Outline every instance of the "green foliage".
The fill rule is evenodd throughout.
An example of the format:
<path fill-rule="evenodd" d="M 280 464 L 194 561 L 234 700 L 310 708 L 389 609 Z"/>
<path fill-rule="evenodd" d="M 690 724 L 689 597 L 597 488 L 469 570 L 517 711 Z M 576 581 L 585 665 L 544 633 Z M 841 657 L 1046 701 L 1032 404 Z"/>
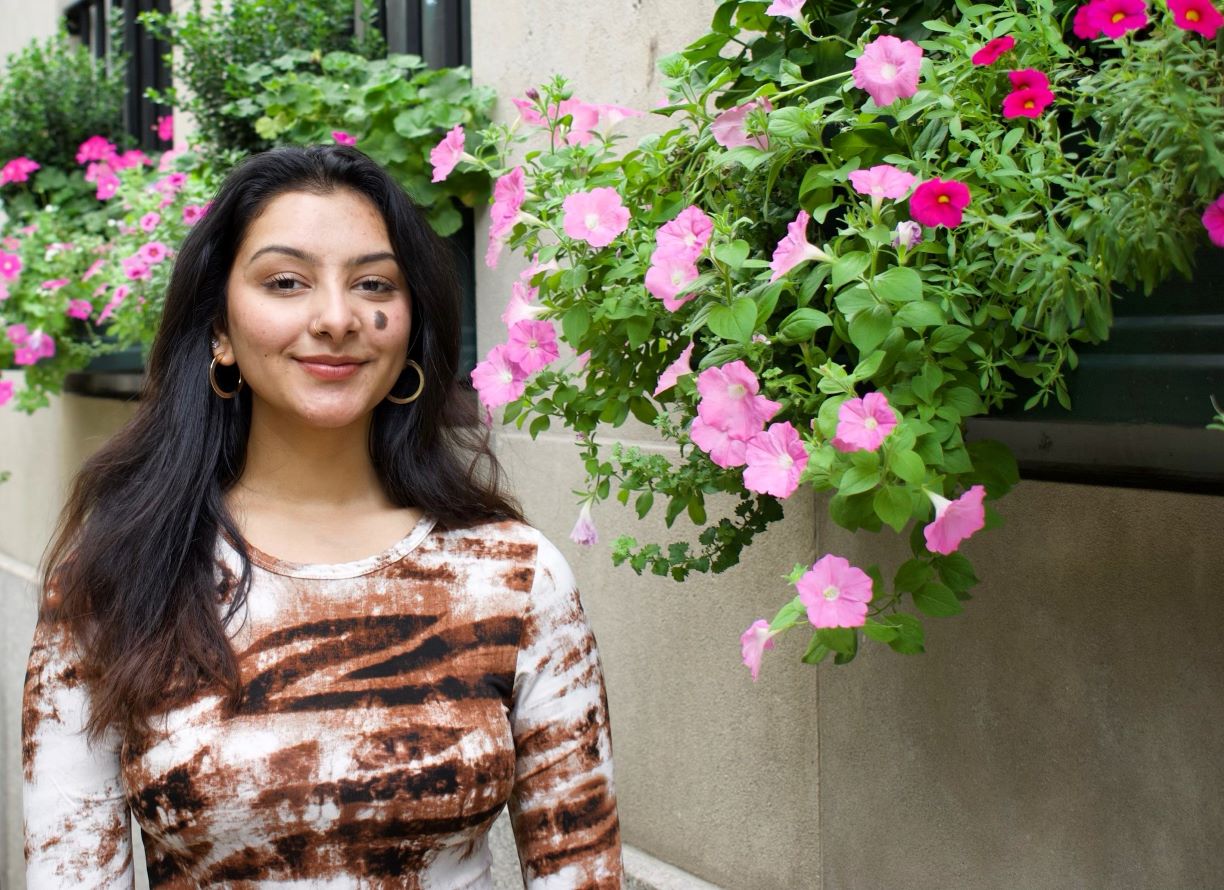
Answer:
<path fill-rule="evenodd" d="M 742 467 L 718 467 L 688 434 L 700 400 L 692 373 L 653 397 L 660 376 L 691 343 L 694 372 L 742 360 L 804 444 L 808 460 L 799 482 L 829 494 L 829 517 L 848 530 L 907 532 L 912 554 L 888 584 L 878 567 L 867 568 L 875 591 L 861 635 L 906 654 L 924 650 L 921 618 L 959 614 L 978 579 L 964 555 L 931 553 L 924 539 L 935 501 L 981 485 L 994 501 L 1018 482 L 1015 459 L 998 443 L 964 441 L 965 420 L 1003 406 L 1024 380 L 1038 389 L 1029 403 L 1068 402 L 1063 375 L 1076 364 L 1076 345 L 1108 336 L 1114 289 L 1137 283 L 1149 288 L 1174 270 L 1189 273 L 1189 257 L 1204 235 L 1197 217 L 1224 186 L 1224 67 L 1214 44 L 1174 27 L 1167 9 L 1160 10 L 1154 28 L 1115 44 L 1064 41 L 1074 3 L 1036 0 L 1022 4 L 807 4 L 803 23 L 765 14 L 765 2 L 721 2 L 709 33 L 661 62 L 669 94 L 665 128 L 624 152 L 600 129 L 578 141 L 569 84 L 559 78 L 543 88 L 535 106 L 544 126 L 521 160 L 528 197 L 509 237 L 510 245 L 535 261 L 527 281 L 584 366 L 552 365 L 528 379 L 524 394 L 506 407 L 505 419 L 521 425 L 549 416 L 579 433 L 591 502 L 615 495 L 642 517 L 661 507 L 668 528 L 687 513 L 701 546 L 616 541 L 613 561 L 681 581 L 694 571 L 723 571 L 782 510 L 778 499 L 746 489 Z M 884 163 L 926 181 L 937 178 L 965 183 L 973 197 L 960 225 L 925 229 L 922 242 L 907 248 L 895 234 L 911 215 L 906 202 L 869 198 L 852 188 L 849 173 Z M 660 226 L 695 204 L 712 220 L 713 234 L 674 312 L 643 288 Z M 918 40 L 925 53 L 917 93 L 879 109 L 849 78 L 861 47 L 883 33 Z M 631 214 L 627 228 L 603 249 L 566 233 L 565 198 L 598 188 L 614 188 Z M 884 394 L 900 421 L 876 451 L 844 452 L 833 445 L 843 402 L 872 391 Z M 1057 101 L 1038 118 L 1004 118 L 1009 69 L 1044 71 Z M 632 414 L 678 445 L 679 460 L 613 444 L 607 457 L 597 440 Z M 810 214 L 808 259 L 778 278 L 769 261 L 800 209 Z M 858 652 L 859 631 L 817 629 L 803 659 L 849 661 Z M 710 126 L 720 110 L 751 102 L 744 145 L 726 148 Z M 494 127 L 485 132 L 485 164 L 500 174 L 523 128 Z M 1017 40 L 1005 63 L 978 67 L 969 57 L 990 39 L 1005 33 Z M 733 517 L 707 518 L 704 498 L 722 492 L 740 500 Z M 793 602 L 770 625 L 778 632 L 796 624 Z M 987 528 L 1000 521 L 987 504 Z"/>
<path fill-rule="evenodd" d="M 185 90 L 180 97 L 171 92 L 158 99 L 190 113 L 196 121 L 198 136 L 209 148 L 225 148 L 247 153 L 270 148 L 268 140 L 257 133 L 248 119 L 226 114 L 223 109 L 232 102 L 250 97 L 259 87 L 238 75 L 241 69 L 252 64 L 268 63 L 297 48 L 321 54 L 337 51 L 353 53 L 366 58 L 377 58 L 385 54 L 385 44 L 375 24 L 376 3 L 364 2 L 360 25 L 364 36 L 357 37 L 358 25 L 352 0 L 316 0 L 307 4 L 293 0 L 229 0 L 203 10 L 200 0 L 194 0 L 191 9 L 170 15 L 153 12 L 142 13 L 140 21 L 175 50 L 168 59 Z"/>
<path fill-rule="evenodd" d="M 234 72 L 247 96 L 226 106 L 223 113 L 243 122 L 271 143 L 309 144 L 332 141 L 332 131 L 345 131 L 357 139 L 357 147 L 385 166 L 425 210 L 434 229 L 445 236 L 461 227 L 460 207 L 484 203 L 490 191 L 487 171 L 464 166 L 439 183 L 433 183 L 429 152 L 450 129 L 459 124 L 468 129 L 486 127 L 495 96 L 490 88 L 472 86 L 470 71 L 465 68 L 426 69 L 418 56 L 398 55 L 371 61 L 351 53 L 335 52 L 323 56 L 297 49 L 267 63 L 255 63 Z M 474 137 L 469 139 L 469 150 L 477 150 Z"/>
<path fill-rule="evenodd" d="M 99 60 L 87 49 L 71 43 L 62 25 L 57 34 L 41 42 L 36 40 L 6 58 L 0 77 L 0 165 L 17 156 L 30 157 L 45 168 L 74 169 L 78 145 L 96 133 L 122 133 L 122 107 L 124 95 L 126 59 L 120 54 Z"/>

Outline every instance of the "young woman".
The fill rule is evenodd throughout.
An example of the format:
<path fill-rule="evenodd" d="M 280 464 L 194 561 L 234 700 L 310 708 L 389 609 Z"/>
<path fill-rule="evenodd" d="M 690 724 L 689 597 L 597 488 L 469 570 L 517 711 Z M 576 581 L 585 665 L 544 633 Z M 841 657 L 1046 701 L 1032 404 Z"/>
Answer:
<path fill-rule="evenodd" d="M 498 468 L 473 404 L 457 387 L 459 332 L 457 283 L 448 252 L 392 178 L 359 151 L 335 146 L 283 149 L 252 157 L 233 171 L 177 256 L 138 414 L 79 472 L 44 563 L 44 593 L 25 686 L 23 722 L 25 845 L 29 889 L 131 887 L 130 811 L 141 828 L 152 887 L 491 888 L 487 830 L 508 800 L 525 883 L 531 888 L 621 887 L 621 861 L 606 702 L 599 658 L 566 561 L 499 490 Z"/>

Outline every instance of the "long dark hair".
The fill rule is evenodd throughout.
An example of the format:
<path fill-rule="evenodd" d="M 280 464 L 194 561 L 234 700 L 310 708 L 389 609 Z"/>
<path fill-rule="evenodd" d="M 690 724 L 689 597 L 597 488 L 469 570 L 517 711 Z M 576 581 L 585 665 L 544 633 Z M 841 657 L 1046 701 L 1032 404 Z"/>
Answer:
<path fill-rule="evenodd" d="M 212 392 L 207 379 L 213 326 L 226 330 L 226 283 L 235 255 L 251 222 L 275 196 L 292 191 L 326 194 L 343 187 L 368 198 L 380 213 L 412 300 L 413 330 L 408 354 L 422 366 L 427 384 L 418 400 L 405 406 L 382 402 L 374 411 L 369 440 L 370 456 L 384 489 L 395 505 L 421 508 L 445 527 L 465 527 L 492 520 L 523 519 L 519 506 L 501 491 L 501 472 L 474 401 L 458 382 L 460 331 L 458 281 L 450 250 L 393 178 L 359 150 L 342 146 L 286 147 L 247 158 L 225 178 L 207 214 L 186 237 L 176 258 L 137 413 L 78 471 L 43 563 L 43 618 L 64 622 L 80 652 L 79 666 L 91 696 L 90 737 L 113 725 L 125 735 L 146 731 L 151 715 L 185 699 L 202 686 L 220 686 L 232 711 L 241 707 L 242 693 L 237 661 L 225 628 L 245 602 L 250 582 L 249 553 L 221 495 L 242 474 L 251 416 L 249 392 L 225 401 Z M 235 591 L 218 590 L 214 548 L 220 530 L 237 543 L 244 569 Z M 415 372 L 408 371 L 392 392 L 415 390 Z"/>

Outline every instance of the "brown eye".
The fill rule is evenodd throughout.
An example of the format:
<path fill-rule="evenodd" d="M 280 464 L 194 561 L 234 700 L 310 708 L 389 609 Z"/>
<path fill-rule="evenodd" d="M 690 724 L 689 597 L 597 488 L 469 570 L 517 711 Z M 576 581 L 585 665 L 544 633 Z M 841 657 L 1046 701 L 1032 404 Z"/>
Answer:
<path fill-rule="evenodd" d="M 274 290 L 291 290 L 295 289 L 300 285 L 300 281 L 294 277 L 285 275 L 286 276 L 276 276 L 266 286 Z"/>

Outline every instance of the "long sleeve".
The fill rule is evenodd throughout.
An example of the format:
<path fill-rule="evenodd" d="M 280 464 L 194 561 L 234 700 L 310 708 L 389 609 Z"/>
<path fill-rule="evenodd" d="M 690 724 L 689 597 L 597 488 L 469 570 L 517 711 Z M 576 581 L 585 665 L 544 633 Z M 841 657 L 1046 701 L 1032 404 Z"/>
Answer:
<path fill-rule="evenodd" d="M 510 723 L 516 751 L 515 782 L 509 805 L 524 881 L 528 890 L 576 890 L 580 888 L 621 888 L 623 877 L 619 826 L 612 774 L 611 741 L 603 676 L 595 641 L 584 613 L 570 566 L 555 546 L 540 536 L 529 604 L 517 660 Z"/>
<path fill-rule="evenodd" d="M 28 890 L 113 890 L 130 890 L 134 880 L 129 814 L 120 779 L 118 734 L 111 730 L 98 745 L 88 745 L 83 730 L 89 714 L 87 690 L 78 677 L 71 642 L 62 627 L 40 620 L 35 633 L 24 686 L 22 728 L 24 834 Z"/>

